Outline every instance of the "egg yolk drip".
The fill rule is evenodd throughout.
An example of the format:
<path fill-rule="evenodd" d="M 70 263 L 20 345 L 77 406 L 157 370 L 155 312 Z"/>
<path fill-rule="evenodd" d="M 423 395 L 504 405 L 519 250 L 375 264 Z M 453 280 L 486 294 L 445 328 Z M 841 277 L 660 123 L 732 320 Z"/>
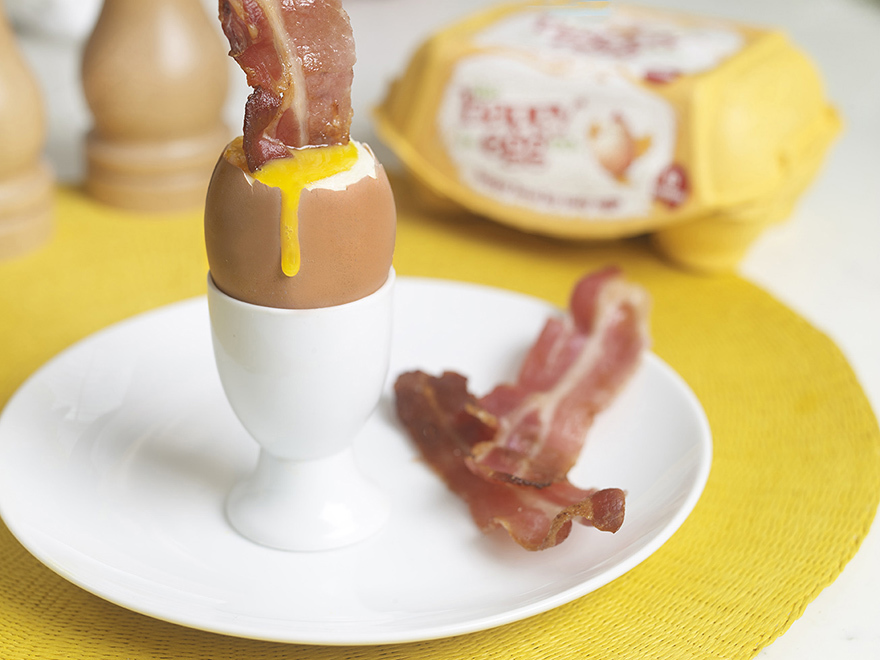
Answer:
<path fill-rule="evenodd" d="M 282 196 L 281 221 L 281 267 L 285 275 L 292 278 L 299 272 L 301 261 L 298 233 L 298 210 L 300 197 L 303 189 L 316 182 L 349 169 L 354 165 L 358 157 L 357 147 L 352 141 L 344 145 L 336 145 L 300 148 L 295 151 L 291 157 L 276 159 L 268 162 L 252 174 L 253 178 L 268 186 L 280 189 Z"/>

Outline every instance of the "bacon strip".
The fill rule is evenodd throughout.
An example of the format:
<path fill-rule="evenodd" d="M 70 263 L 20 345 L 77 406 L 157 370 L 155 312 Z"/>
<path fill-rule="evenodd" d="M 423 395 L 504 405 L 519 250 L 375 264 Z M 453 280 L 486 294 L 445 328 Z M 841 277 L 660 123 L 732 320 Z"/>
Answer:
<path fill-rule="evenodd" d="M 609 268 L 584 277 L 576 286 L 571 297 L 569 316 L 549 319 L 539 338 L 528 354 L 515 383 L 500 385 L 478 402 L 477 410 L 471 412 L 471 425 L 484 427 L 480 433 L 484 439 L 473 446 L 468 460 L 470 468 L 491 478 L 541 487 L 563 480 L 577 459 L 596 414 L 607 407 L 635 371 L 649 343 L 647 322 L 648 298 L 644 290 L 623 280 L 618 269 Z"/>
<path fill-rule="evenodd" d="M 355 58 L 354 42 L 349 19 L 339 0 L 219 0 L 221 24 L 230 44 L 230 53 L 247 75 L 247 82 L 254 90 L 246 104 L 244 126 L 244 149 L 248 166 L 252 172 L 270 160 L 290 155 L 290 149 L 311 145 L 344 144 L 348 142 L 352 115 L 351 88 Z"/>
<path fill-rule="evenodd" d="M 521 546 L 533 551 L 555 546 L 568 536 L 574 519 L 603 531 L 617 531 L 624 519 L 625 497 L 622 489 L 582 490 L 569 482 L 566 475 L 577 459 L 595 415 L 609 404 L 633 373 L 649 343 L 647 320 L 649 301 L 645 290 L 624 281 L 618 268 L 607 268 L 580 279 L 572 292 L 569 315 L 550 319 L 525 359 L 515 384 L 501 385 L 479 400 L 468 392 L 466 378 L 450 371 L 437 378 L 418 371 L 401 375 L 395 385 L 398 415 L 424 456 L 448 487 L 467 502 L 473 519 L 484 532 L 502 526 Z"/>
<path fill-rule="evenodd" d="M 542 489 L 489 480 L 471 471 L 466 462 L 473 442 L 481 439 L 479 432 L 481 427 L 469 424 L 478 401 L 467 391 L 467 380 L 459 374 L 447 372 L 438 378 L 417 371 L 401 374 L 395 385 L 398 415 L 427 461 L 451 489 L 465 500 L 476 523 L 481 530 L 488 531 L 500 527 L 505 528 L 514 540 L 528 550 L 542 550 L 560 544 L 570 533 L 573 519 L 603 531 L 617 532 L 623 521 L 625 508 L 623 491 L 618 489 L 582 490 L 564 480 Z"/>

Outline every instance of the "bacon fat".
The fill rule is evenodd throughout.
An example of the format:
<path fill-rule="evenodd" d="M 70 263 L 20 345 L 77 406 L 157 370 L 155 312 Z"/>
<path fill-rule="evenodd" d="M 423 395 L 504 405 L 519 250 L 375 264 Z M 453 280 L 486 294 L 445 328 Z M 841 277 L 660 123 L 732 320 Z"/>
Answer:
<path fill-rule="evenodd" d="M 290 155 L 290 148 L 348 143 L 352 115 L 351 88 L 355 58 L 354 42 L 349 19 L 339 0 L 219 0 L 220 21 L 231 48 L 230 53 L 247 75 L 247 82 L 254 90 L 246 104 L 244 126 L 244 149 L 249 169 L 254 171 L 271 159 Z"/>
<path fill-rule="evenodd" d="M 606 269 L 584 277 L 572 292 L 569 315 L 550 319 L 526 357 L 515 383 L 500 385 L 479 400 L 468 391 L 465 377 L 450 371 L 437 378 L 419 371 L 402 374 L 395 385 L 398 415 L 426 460 L 452 490 L 466 501 L 477 525 L 485 531 L 501 526 L 522 546 L 533 551 L 552 547 L 568 537 L 573 519 L 601 530 L 615 532 L 622 524 L 625 506 L 622 489 L 586 490 L 571 485 L 566 476 L 578 457 L 596 413 L 607 407 L 636 369 L 649 341 L 647 324 L 648 296 L 641 288 L 624 281 L 617 269 Z"/>

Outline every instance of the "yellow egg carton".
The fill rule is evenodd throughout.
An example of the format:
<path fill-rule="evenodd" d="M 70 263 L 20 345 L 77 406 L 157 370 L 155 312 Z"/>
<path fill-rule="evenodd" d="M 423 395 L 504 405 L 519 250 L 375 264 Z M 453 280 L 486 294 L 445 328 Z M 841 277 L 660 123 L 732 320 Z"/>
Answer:
<path fill-rule="evenodd" d="M 826 99 L 815 66 L 779 32 L 715 19 L 612 4 L 607 11 L 593 12 L 591 5 L 608 3 L 530 3 L 502 5 L 471 16 L 439 32 L 422 44 L 375 114 L 377 132 L 431 196 L 528 232 L 573 239 L 611 239 L 650 233 L 657 248 L 675 262 L 697 270 L 713 272 L 733 269 L 756 237 L 770 224 L 785 218 L 816 173 L 841 121 Z"/>

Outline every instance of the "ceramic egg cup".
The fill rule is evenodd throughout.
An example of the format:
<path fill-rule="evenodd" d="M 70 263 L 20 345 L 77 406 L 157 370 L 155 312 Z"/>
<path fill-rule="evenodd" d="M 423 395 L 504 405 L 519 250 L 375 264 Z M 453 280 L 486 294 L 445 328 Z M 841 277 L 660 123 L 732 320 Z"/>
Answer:
<path fill-rule="evenodd" d="M 223 388 L 235 414 L 261 447 L 255 471 L 228 494 L 225 512 L 233 528 L 248 539 L 269 547 L 298 551 L 322 551 L 361 541 L 381 528 L 389 516 L 389 505 L 383 492 L 359 471 L 352 449 L 353 442 L 379 402 L 388 370 L 392 327 L 392 296 L 395 276 L 392 268 L 384 285 L 373 294 L 346 304 L 316 309 L 281 309 L 254 305 L 226 296 L 208 276 L 208 300 L 215 358 Z"/>

